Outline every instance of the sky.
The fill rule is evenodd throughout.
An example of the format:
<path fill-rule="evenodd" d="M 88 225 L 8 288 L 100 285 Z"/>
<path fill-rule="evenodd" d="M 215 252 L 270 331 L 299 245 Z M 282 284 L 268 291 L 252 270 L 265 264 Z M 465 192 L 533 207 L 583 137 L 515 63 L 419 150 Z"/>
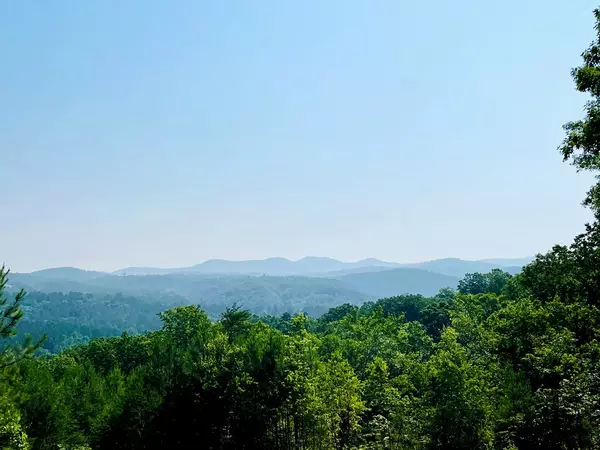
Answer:
<path fill-rule="evenodd" d="M 61 265 L 108 271 L 129 266 L 182 267 L 213 258 L 241 260 L 278 256 L 296 259 L 312 254 L 349 261 L 372 257 L 404 263 L 447 257 L 468 259 L 529 256 L 571 241 L 591 216 L 580 204 L 593 179 L 561 161 L 557 148 L 563 137 L 562 124 L 582 117 L 586 96 L 576 92 L 569 73 L 594 37 L 592 9 L 598 5 L 589 0 L 421 1 L 383 0 L 225 1 L 108 0 L 93 2 L 26 0 L 0 4 L 0 178 L 3 192 L 0 213 L 0 260 L 17 273 Z"/>

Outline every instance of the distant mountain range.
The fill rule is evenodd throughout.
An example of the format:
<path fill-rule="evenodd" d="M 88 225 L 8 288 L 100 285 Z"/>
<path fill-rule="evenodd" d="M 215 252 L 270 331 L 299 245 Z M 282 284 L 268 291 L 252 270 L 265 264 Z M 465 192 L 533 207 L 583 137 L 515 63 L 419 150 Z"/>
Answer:
<path fill-rule="evenodd" d="M 399 268 L 374 272 L 353 273 L 337 278 L 342 282 L 352 287 L 358 291 L 366 294 L 374 298 L 381 298 L 390 297 L 402 294 L 420 294 L 426 296 L 433 296 L 442 288 L 447 287 L 456 288 L 460 278 L 416 268 Z"/>
<path fill-rule="evenodd" d="M 404 294 L 421 294 L 427 296 L 435 295 L 442 287 L 457 287 L 459 278 L 414 268 L 395 268 L 381 271 L 344 274 L 331 277 L 301 276 L 264 276 L 229 274 L 221 275 L 215 274 L 181 273 L 158 275 L 136 276 L 101 274 L 94 278 L 81 279 L 93 274 L 80 274 L 71 270 L 56 269 L 54 279 L 46 271 L 41 277 L 35 273 L 25 274 L 11 274 L 9 280 L 11 290 L 23 288 L 29 292 L 79 292 L 98 296 L 109 295 L 138 296 L 157 299 L 180 298 L 179 304 L 199 304 L 206 310 L 212 312 L 214 317 L 226 307 L 236 303 L 257 314 L 305 311 L 313 315 L 322 314 L 332 307 L 344 303 L 361 304 L 368 300 Z"/>
<path fill-rule="evenodd" d="M 112 273 L 119 275 L 138 275 L 180 273 L 206 273 L 262 275 L 297 275 L 318 274 L 339 271 L 346 269 L 354 269 L 374 266 L 387 267 L 398 267 L 400 264 L 381 261 L 372 258 L 350 263 L 324 257 L 317 257 L 309 256 L 296 261 L 292 261 L 285 258 L 269 258 L 261 260 L 234 261 L 218 259 L 213 259 L 190 267 L 176 268 L 132 267 L 118 270 Z"/>
<path fill-rule="evenodd" d="M 498 268 L 513 274 L 519 273 L 523 266 L 534 258 L 522 259 L 495 259 L 493 263 L 488 260 L 471 261 L 454 258 L 446 258 L 420 263 L 405 265 L 402 267 L 408 267 L 417 268 L 446 275 L 462 278 L 465 274 L 478 272 L 481 273 L 486 273 Z M 515 264 L 515 262 L 519 263 L 523 261 L 527 261 L 527 263 L 521 264 Z"/>
<path fill-rule="evenodd" d="M 9 276 L 10 290 L 24 288 L 30 292 L 77 292 L 98 295 L 119 294 L 164 300 L 168 298 L 179 304 L 198 303 L 215 318 L 226 307 L 235 302 L 258 314 L 306 311 L 317 316 L 331 307 L 347 302 L 357 304 L 370 300 L 404 294 L 434 295 L 443 287 L 456 288 L 460 279 L 467 273 L 479 272 L 483 273 L 499 268 L 514 274 L 520 271 L 523 264 L 532 258 L 471 261 L 452 258 L 409 264 L 402 264 L 371 259 L 350 263 L 322 257 L 307 257 L 295 262 L 282 258 L 248 261 L 211 260 L 191 267 L 167 269 L 151 268 L 129 268 L 110 273 L 83 270 L 71 267 L 51 268 L 29 273 L 14 273 Z"/>
<path fill-rule="evenodd" d="M 112 273 L 118 275 L 151 275 L 181 273 L 220 274 L 272 275 L 276 276 L 289 275 L 319 275 L 340 272 L 349 273 L 367 271 L 380 271 L 392 268 L 419 268 L 447 275 L 463 277 L 465 273 L 474 272 L 488 272 L 495 268 L 502 268 L 512 273 L 518 272 L 522 266 L 533 260 L 533 258 L 503 259 L 493 259 L 474 261 L 470 261 L 453 258 L 440 259 L 426 262 L 407 264 L 382 261 L 374 258 L 370 258 L 354 262 L 344 262 L 330 258 L 309 256 L 296 261 L 292 261 L 284 258 L 271 258 L 260 260 L 234 261 L 218 259 L 209 260 L 194 266 L 179 268 L 131 267 L 118 270 Z"/>

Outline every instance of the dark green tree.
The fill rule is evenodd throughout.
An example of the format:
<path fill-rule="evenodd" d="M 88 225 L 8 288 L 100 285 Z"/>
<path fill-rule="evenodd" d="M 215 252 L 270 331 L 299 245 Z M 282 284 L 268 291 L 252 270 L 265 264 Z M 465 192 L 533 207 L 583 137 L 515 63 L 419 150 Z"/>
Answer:
<path fill-rule="evenodd" d="M 480 294 L 489 293 L 499 295 L 504 291 L 512 277 L 509 273 L 505 272 L 500 269 L 493 269 L 491 272 L 483 274 L 479 273 L 474 273 L 466 274 L 464 278 L 458 282 L 458 292 L 462 294 Z"/>
<path fill-rule="evenodd" d="M 573 69 L 572 74 L 577 90 L 587 94 L 592 98 L 585 104 L 585 117 L 580 120 L 570 122 L 565 125 L 566 136 L 559 149 L 565 161 L 569 161 L 579 170 L 584 170 L 596 173 L 600 170 L 600 9 L 595 9 L 594 14 L 596 22 L 595 27 L 597 34 L 589 48 L 584 51 L 582 55 L 583 61 L 582 65 Z M 600 179 L 589 191 L 584 203 L 594 211 L 598 218 L 600 214 Z"/>
<path fill-rule="evenodd" d="M 13 449 L 28 449 L 28 441 L 27 436 L 21 427 L 21 414 L 16 405 L 19 396 L 15 389 L 16 376 L 15 371 L 17 363 L 35 352 L 40 345 L 32 343 L 31 337 L 26 337 L 23 343 L 15 339 L 16 328 L 23 315 L 21 304 L 26 294 L 22 289 L 11 298 L 5 291 L 8 283 L 9 272 L 3 265 L 0 269 L 0 448 Z"/>

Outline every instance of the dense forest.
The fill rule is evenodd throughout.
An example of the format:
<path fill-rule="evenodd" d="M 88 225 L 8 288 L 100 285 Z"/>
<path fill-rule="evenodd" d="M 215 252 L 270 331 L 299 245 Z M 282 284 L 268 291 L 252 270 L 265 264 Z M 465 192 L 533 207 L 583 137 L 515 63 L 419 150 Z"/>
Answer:
<path fill-rule="evenodd" d="M 590 190 L 584 202 L 594 212 L 595 220 L 569 246 L 556 246 L 513 275 L 501 270 L 468 274 L 458 283 L 457 290 L 443 289 L 435 296 L 403 295 L 357 304 L 345 303 L 314 319 L 304 313 L 258 316 L 235 306 L 226 309 L 215 322 L 197 305 L 178 306 L 159 313 L 155 331 L 92 339 L 89 343 L 72 342 L 56 355 L 39 354 L 41 342 L 16 335 L 23 314 L 36 315 L 43 324 L 46 304 L 65 305 L 65 326 L 76 326 L 79 309 L 71 306 L 91 299 L 83 294 L 65 294 L 59 303 L 38 295 L 27 305 L 24 291 L 8 291 L 9 276 L 3 268 L 0 274 L 0 447 L 8 449 L 146 449 L 157 448 L 263 449 L 600 449 L 600 180 Z M 583 55 L 583 65 L 572 72 L 578 90 L 591 94 L 584 119 L 567 124 L 561 155 L 579 170 L 600 171 L 600 36 Z M 144 321 L 168 303 L 150 307 L 132 302 L 122 315 L 135 317 L 139 311 L 140 321 L 130 332 L 139 333 L 150 325 Z M 98 318 L 97 328 L 117 329 L 126 322 L 109 324 Z M 98 308 L 119 307 L 110 296 Z M 600 30 L 600 10 L 594 13 Z"/>
<path fill-rule="evenodd" d="M 144 297 L 126 296 L 118 294 L 95 295 L 88 293 L 71 292 L 65 293 L 60 292 L 56 293 L 28 292 L 20 305 L 25 317 L 17 325 L 17 335 L 31 335 L 33 339 L 44 338 L 37 353 L 57 353 L 73 345 L 88 342 L 91 338 L 117 336 L 123 333 L 136 334 L 160 328 L 161 322 L 157 314 L 172 307 L 188 303 L 176 296 L 164 297 Z"/>
<path fill-rule="evenodd" d="M 8 293 L 13 293 L 24 287 L 27 293 L 20 305 L 24 315 L 17 328 L 17 335 L 29 334 L 35 339 L 46 337 L 37 353 L 57 353 L 73 345 L 88 342 L 91 338 L 117 336 L 124 332 L 135 334 L 159 329 L 161 325 L 158 313 L 177 306 L 198 305 L 214 322 L 230 306 L 235 303 L 255 316 L 279 316 L 303 312 L 312 317 L 320 317 L 331 308 L 344 304 L 361 305 L 366 302 L 403 293 L 433 296 L 443 287 L 457 287 L 459 278 L 415 268 L 388 269 L 377 267 L 360 268 L 367 271 L 341 275 L 343 279 L 314 277 L 289 276 L 205 275 L 178 274 L 131 276 L 116 276 L 70 268 L 51 269 L 29 274 L 11 274 L 7 289 Z M 464 270 L 464 266 L 488 268 L 495 266 L 458 260 L 439 260 L 426 264 L 443 266 L 439 270 L 456 271 Z M 503 271 L 512 269 L 503 265 Z"/>

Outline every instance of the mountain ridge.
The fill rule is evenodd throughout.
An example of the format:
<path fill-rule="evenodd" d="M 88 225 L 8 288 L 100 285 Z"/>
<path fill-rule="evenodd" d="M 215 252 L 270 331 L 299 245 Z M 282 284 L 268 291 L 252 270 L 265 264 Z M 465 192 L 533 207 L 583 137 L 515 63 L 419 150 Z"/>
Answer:
<path fill-rule="evenodd" d="M 138 276 L 151 275 L 184 274 L 232 274 L 288 276 L 292 275 L 313 276 L 336 276 L 345 273 L 356 273 L 364 269 L 365 272 L 375 272 L 398 268 L 419 268 L 451 276 L 462 276 L 466 273 L 479 272 L 488 272 L 496 267 L 515 274 L 526 264 L 532 261 L 533 257 L 519 258 L 494 258 L 478 260 L 465 260 L 458 258 L 445 258 L 413 263 L 403 263 L 384 261 L 374 258 L 367 258 L 352 262 L 341 261 L 333 258 L 316 256 L 308 256 L 297 260 L 292 260 L 280 257 L 252 260 L 242 260 L 210 259 L 197 264 L 185 267 L 163 268 L 147 266 L 128 267 L 109 272 L 79 269 L 75 267 L 58 267 L 20 273 L 53 279 L 67 279 L 83 281 L 104 276 L 119 275 L 134 275 Z"/>
<path fill-rule="evenodd" d="M 10 276 L 10 290 L 23 288 L 30 292 L 78 292 L 96 295 L 115 295 L 119 294 L 137 296 L 166 297 L 177 296 L 189 303 L 199 304 L 216 317 L 227 306 L 235 302 L 245 305 L 254 313 L 277 313 L 302 310 L 314 314 L 320 313 L 329 308 L 345 302 L 356 304 L 367 300 L 404 294 L 417 294 L 431 296 L 444 287 L 456 288 L 460 279 L 468 272 L 488 272 L 496 267 L 516 274 L 521 267 L 504 267 L 480 261 L 469 261 L 451 258 L 412 264 L 388 263 L 372 258 L 351 263 L 342 262 L 331 258 L 307 257 L 297 261 L 291 261 L 284 258 L 272 258 L 264 260 L 242 261 L 212 260 L 190 268 L 161 269 L 160 273 L 152 273 L 153 268 L 145 268 L 145 272 L 129 275 L 123 272 L 111 273 L 83 270 L 71 267 L 54 268 L 22 274 L 14 273 Z"/>
<path fill-rule="evenodd" d="M 130 267 L 113 271 L 113 275 L 150 275 L 176 273 L 207 273 L 269 275 L 312 275 L 374 267 L 389 268 L 421 268 L 452 276 L 462 276 L 466 273 L 478 271 L 488 272 L 495 268 L 510 268 L 511 273 L 534 259 L 532 257 L 518 258 L 500 258 L 481 260 L 465 260 L 458 258 L 445 258 L 414 263 L 403 263 L 383 261 L 376 258 L 368 258 L 353 262 L 346 262 L 327 257 L 307 256 L 297 260 L 277 257 L 255 260 L 240 260 L 212 259 L 188 267 L 174 268 L 139 267 Z"/>

